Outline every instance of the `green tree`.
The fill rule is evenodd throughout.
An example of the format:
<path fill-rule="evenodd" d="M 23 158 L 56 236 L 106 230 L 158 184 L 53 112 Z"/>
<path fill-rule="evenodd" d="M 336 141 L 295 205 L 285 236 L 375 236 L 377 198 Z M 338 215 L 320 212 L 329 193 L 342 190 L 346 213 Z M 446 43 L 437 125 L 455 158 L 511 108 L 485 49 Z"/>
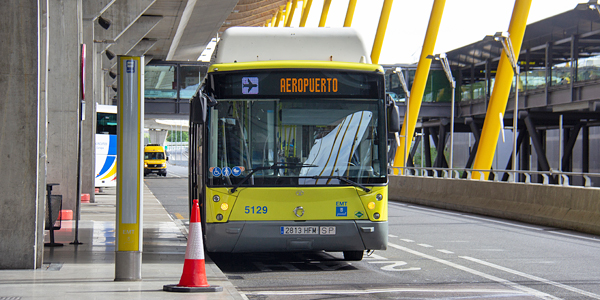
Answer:
<path fill-rule="evenodd" d="M 167 142 L 189 142 L 189 132 L 187 131 L 179 131 L 169 130 L 167 136 Z"/>

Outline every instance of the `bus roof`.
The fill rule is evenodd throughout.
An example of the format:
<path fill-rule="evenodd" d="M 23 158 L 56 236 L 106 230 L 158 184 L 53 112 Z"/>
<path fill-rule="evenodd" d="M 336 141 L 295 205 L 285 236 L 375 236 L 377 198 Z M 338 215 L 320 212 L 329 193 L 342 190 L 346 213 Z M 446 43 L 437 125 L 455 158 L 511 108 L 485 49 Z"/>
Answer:
<path fill-rule="evenodd" d="M 362 38 L 357 31 L 349 27 L 341 28 L 301 28 L 279 27 L 232 27 L 224 32 L 217 47 L 216 64 L 240 62 L 280 60 L 305 60 L 322 61 L 357 62 L 371 63 L 369 52 Z"/>
<path fill-rule="evenodd" d="M 379 65 L 362 63 L 339 62 L 321 61 L 309 61 L 291 60 L 279 61 L 273 60 L 275 61 L 268 61 L 260 62 L 260 61 L 232 63 L 214 64 L 209 67 L 209 72 L 217 72 L 245 70 L 272 69 L 331 69 L 344 70 L 363 71 L 384 73 L 383 67 Z"/>

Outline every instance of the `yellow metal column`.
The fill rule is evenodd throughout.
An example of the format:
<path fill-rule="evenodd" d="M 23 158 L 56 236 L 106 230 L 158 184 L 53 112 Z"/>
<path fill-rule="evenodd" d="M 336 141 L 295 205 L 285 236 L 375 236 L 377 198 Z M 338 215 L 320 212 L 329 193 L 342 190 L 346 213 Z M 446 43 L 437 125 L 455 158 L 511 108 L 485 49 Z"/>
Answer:
<path fill-rule="evenodd" d="M 348 6 L 348 8 L 344 24 L 344 27 L 351 27 L 352 22 L 357 0 L 350 0 Z"/>
<path fill-rule="evenodd" d="M 286 27 L 286 23 L 289 18 L 289 16 L 291 9 L 291 0 L 288 0 L 288 1 L 285 7 L 284 22 L 284 27 Z"/>
<path fill-rule="evenodd" d="M 306 27 L 305 26 L 312 3 L 312 0 L 304 0 L 305 6 L 303 9 L 303 12 L 301 18 L 300 25 L 298 26 L 302 27 Z"/>
<path fill-rule="evenodd" d="M 275 27 L 276 15 L 277 17 L 278 13 L 277 11 L 273 16 L 271 20 L 271 27 Z"/>
<path fill-rule="evenodd" d="M 408 126 L 408 142 L 406 137 L 401 137 L 400 141 L 400 145 L 397 149 L 393 164 L 394 167 L 404 167 L 406 160 L 404 156 L 405 148 L 407 154 L 409 149 L 415 129 L 416 124 L 419 114 L 425 87 L 432 60 L 427 58 L 428 55 L 432 55 L 434 50 L 435 45 L 445 5 L 445 0 L 435 0 L 433 5 L 427 30 L 416 72 L 410 95 L 408 113 L 408 121 L 405 114 L 404 122 L 400 133 L 407 132 L 404 126 Z M 399 174 L 395 169 L 394 174 Z"/>
<path fill-rule="evenodd" d="M 293 17 L 295 11 L 297 6 L 297 1 L 299 0 L 293 0 L 289 13 L 287 13 L 286 22 L 285 27 L 290 27 Z M 288 4 L 290 3 L 289 1 Z"/>
<path fill-rule="evenodd" d="M 393 2 L 393 0 L 385 0 L 382 9 L 377 30 L 371 54 L 371 59 L 373 64 L 378 64 L 379 59 L 384 38 Z"/>
<path fill-rule="evenodd" d="M 280 23 L 283 13 L 283 8 L 286 6 L 284 5 L 283 5 L 279 7 L 279 12 L 278 10 L 274 26 L 272 27 L 278 27 Z"/>
<path fill-rule="evenodd" d="M 482 130 L 479 144 L 472 169 L 487 170 L 491 168 L 500 130 L 500 123 L 499 114 L 504 115 L 513 79 L 514 73 L 510 60 L 503 51 L 499 62 L 494 85 L 484 123 Z M 515 58 L 517 61 L 520 52 L 529 12 L 532 0 L 516 0 L 511 19 L 508 32 L 515 54 Z M 472 176 L 473 179 L 480 179 L 480 172 L 475 172 Z M 483 177 L 487 178 L 489 174 L 485 172 Z"/>
<path fill-rule="evenodd" d="M 323 4 L 323 7 L 321 16 L 319 24 L 319 27 L 325 27 L 326 22 L 329 9 L 332 0 L 325 0 Z"/>

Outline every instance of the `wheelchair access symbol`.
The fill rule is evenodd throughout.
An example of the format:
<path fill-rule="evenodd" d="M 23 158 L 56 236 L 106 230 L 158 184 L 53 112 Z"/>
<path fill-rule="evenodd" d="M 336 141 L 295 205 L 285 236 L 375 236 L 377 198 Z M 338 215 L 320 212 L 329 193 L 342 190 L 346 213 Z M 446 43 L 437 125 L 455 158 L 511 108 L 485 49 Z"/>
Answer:
<path fill-rule="evenodd" d="M 217 167 L 213 167 L 208 170 L 212 173 L 212 175 L 215 177 L 217 177 L 221 176 L 222 172 L 221 168 Z"/>

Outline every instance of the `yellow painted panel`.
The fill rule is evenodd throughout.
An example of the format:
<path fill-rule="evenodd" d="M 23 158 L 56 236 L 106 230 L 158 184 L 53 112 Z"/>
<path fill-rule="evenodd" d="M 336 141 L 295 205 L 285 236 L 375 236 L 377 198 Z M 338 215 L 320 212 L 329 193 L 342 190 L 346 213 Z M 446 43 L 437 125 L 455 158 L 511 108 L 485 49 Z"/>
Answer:
<path fill-rule="evenodd" d="M 208 72 L 236 71 L 239 70 L 266 69 L 308 69 L 313 68 L 347 70 L 368 71 L 376 71 L 382 73 L 384 72 L 383 67 L 376 64 L 354 63 L 348 62 L 326 61 L 310 61 L 290 60 L 288 61 L 268 61 L 246 62 L 233 63 L 215 64 L 211 65 Z"/>
<path fill-rule="evenodd" d="M 206 192 L 207 200 L 206 216 L 207 222 L 247 221 L 306 220 L 350 220 L 359 219 L 377 221 L 387 221 L 387 187 L 375 187 L 368 193 L 351 186 L 342 186 L 337 188 L 315 187 L 258 188 L 240 188 L 233 194 L 228 193 L 229 188 L 217 188 L 213 189 L 207 188 Z M 300 217 L 295 215 L 294 210 L 300 206 L 304 212 Z M 370 202 L 376 202 L 375 210 L 370 210 L 365 207 Z M 226 212 L 221 209 L 221 203 L 227 203 L 229 208 Z M 380 218 L 376 220 L 372 217 L 375 212 L 380 213 Z M 220 201 L 215 203 L 212 199 L 216 195 L 220 196 Z M 217 221 L 216 214 L 223 214 L 223 220 Z M 376 200 L 376 194 L 382 194 L 383 200 Z M 296 211 L 300 214 L 300 208 Z"/>
<path fill-rule="evenodd" d="M 361 200 L 363 204 L 366 209 L 369 219 L 373 221 L 388 221 L 388 189 L 387 185 L 382 187 L 372 187 L 371 192 L 367 193 L 360 189 L 358 190 Z M 375 202 L 375 208 L 372 210 L 368 209 L 367 206 L 369 202 Z M 374 213 L 379 213 L 380 215 L 379 219 L 376 219 L 373 217 Z M 382 200 L 377 200 L 376 197 L 377 193 L 382 195 Z"/>

